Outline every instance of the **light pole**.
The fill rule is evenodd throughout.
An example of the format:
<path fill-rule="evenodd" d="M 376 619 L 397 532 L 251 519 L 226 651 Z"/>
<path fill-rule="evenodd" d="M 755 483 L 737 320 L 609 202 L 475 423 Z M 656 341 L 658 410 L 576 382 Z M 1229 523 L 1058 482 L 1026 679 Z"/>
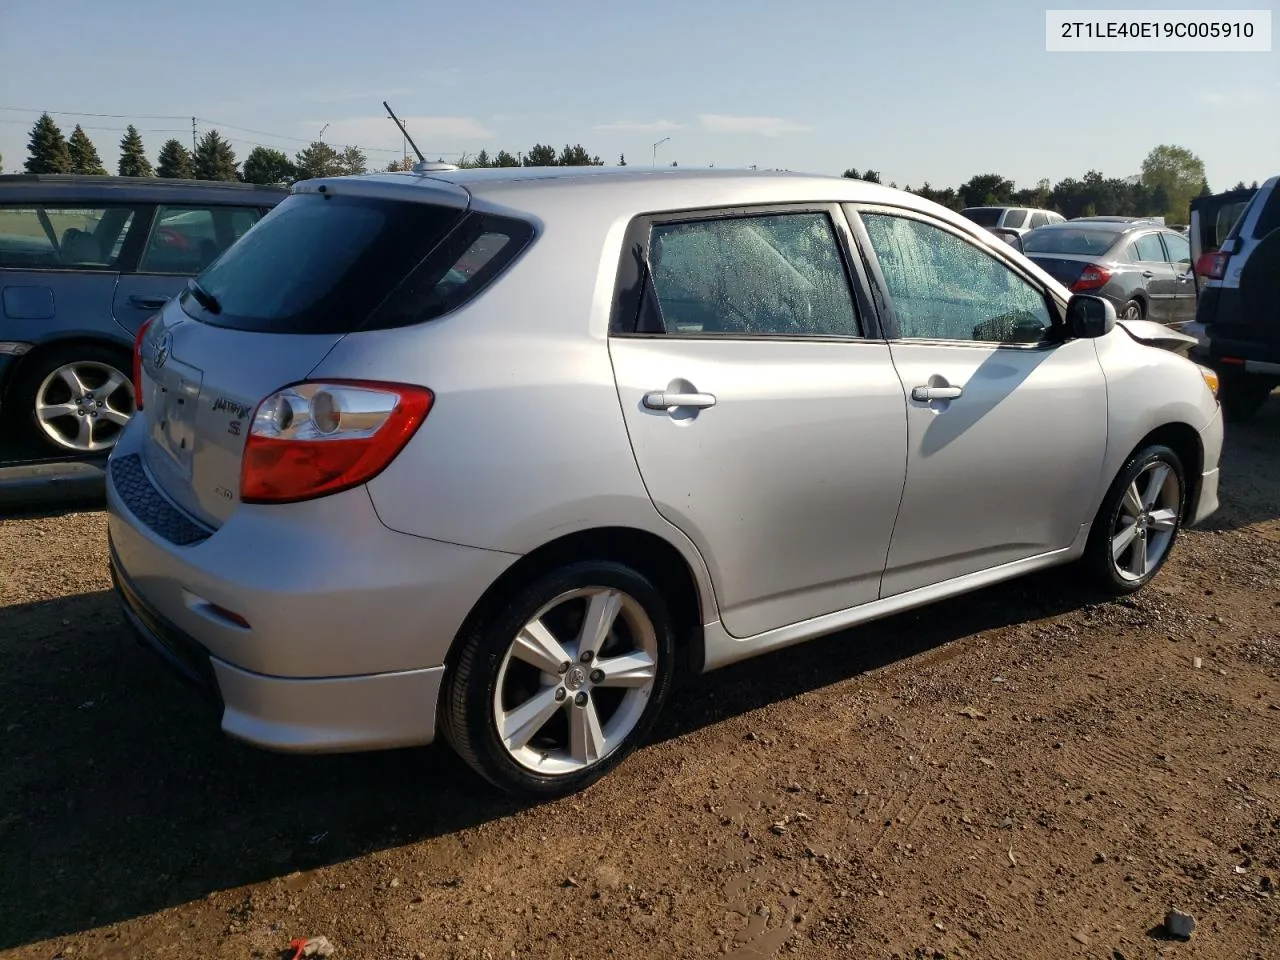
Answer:
<path fill-rule="evenodd" d="M 319 142 L 323 144 L 323 137 L 325 132 L 330 125 L 329 123 L 325 123 L 322 128 L 319 135 Z"/>
<path fill-rule="evenodd" d="M 656 154 L 657 148 L 671 139 L 669 136 L 658 141 L 653 144 L 652 166 L 656 166 Z"/>

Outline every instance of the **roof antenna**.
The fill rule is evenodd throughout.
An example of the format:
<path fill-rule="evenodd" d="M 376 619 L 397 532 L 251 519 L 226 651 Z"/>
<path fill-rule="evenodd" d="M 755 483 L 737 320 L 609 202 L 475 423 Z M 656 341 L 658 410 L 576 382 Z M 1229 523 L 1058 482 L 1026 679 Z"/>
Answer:
<path fill-rule="evenodd" d="M 412 148 L 418 158 L 419 162 L 425 162 L 425 158 L 411 137 L 409 136 L 405 127 L 392 110 L 385 99 L 382 104 L 387 111 L 390 118 L 394 121 L 401 131 L 406 140 Z"/>

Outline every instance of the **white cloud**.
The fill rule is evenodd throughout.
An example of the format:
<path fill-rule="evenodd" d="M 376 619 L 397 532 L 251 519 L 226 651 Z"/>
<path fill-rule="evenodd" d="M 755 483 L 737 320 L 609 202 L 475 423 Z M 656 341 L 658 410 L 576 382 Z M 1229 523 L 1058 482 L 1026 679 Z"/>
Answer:
<path fill-rule="evenodd" d="M 447 152 L 460 141 L 476 141 L 492 139 L 497 134 L 477 118 L 457 116 L 401 116 L 410 135 L 425 153 Z M 384 116 L 365 116 L 329 121 L 324 138 L 326 143 L 333 145 L 357 144 L 363 147 L 400 150 L 402 145 L 402 136 L 391 119 Z M 298 129 L 308 135 L 320 129 L 327 121 L 307 120 L 298 122 Z"/>
<path fill-rule="evenodd" d="M 745 116 L 710 114 L 700 114 L 698 120 L 705 130 L 715 133 L 731 133 L 750 134 L 768 137 L 777 137 L 785 134 L 812 131 L 812 127 L 790 119 L 764 116 Z"/>
<path fill-rule="evenodd" d="M 643 132 L 656 133 L 684 129 L 684 124 L 677 123 L 663 119 L 649 122 L 642 122 L 626 120 L 621 120 L 597 125 L 593 128 L 598 131 L 631 132 Z"/>

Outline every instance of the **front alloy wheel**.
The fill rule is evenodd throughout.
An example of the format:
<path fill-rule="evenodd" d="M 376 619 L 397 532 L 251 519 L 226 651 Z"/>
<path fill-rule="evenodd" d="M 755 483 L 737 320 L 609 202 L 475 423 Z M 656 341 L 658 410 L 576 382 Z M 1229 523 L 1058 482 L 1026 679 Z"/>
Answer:
<path fill-rule="evenodd" d="M 525 589 L 499 614 L 458 641 L 462 644 L 442 708 L 445 733 L 463 758 L 484 777 L 508 792 L 544 797 L 568 793 L 583 788 L 614 767 L 647 735 L 671 681 L 674 644 L 671 620 L 663 600 L 647 579 L 628 567 L 608 562 L 583 562 L 548 574 Z"/>

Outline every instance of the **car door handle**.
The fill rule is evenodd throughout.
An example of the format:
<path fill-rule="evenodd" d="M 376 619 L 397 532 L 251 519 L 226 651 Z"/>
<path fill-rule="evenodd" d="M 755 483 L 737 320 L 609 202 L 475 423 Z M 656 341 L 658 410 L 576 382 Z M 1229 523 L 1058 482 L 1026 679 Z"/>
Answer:
<path fill-rule="evenodd" d="M 708 393 L 685 393 L 658 391 L 652 391 L 643 396 L 643 405 L 647 408 L 653 410 L 666 410 L 679 407 L 696 408 L 708 408 L 716 405 L 716 397 Z"/>
<path fill-rule="evenodd" d="M 1184 283 L 1192 281 L 1193 275 L 1190 271 L 1182 274 L 1178 275 L 1177 279 L 1179 283 Z"/>
<path fill-rule="evenodd" d="M 911 396 L 913 400 L 921 402 L 956 399 L 962 396 L 963 388 L 959 386 L 921 386 L 912 387 Z"/>
<path fill-rule="evenodd" d="M 134 295 L 129 297 L 129 303 L 136 308 L 147 310 L 160 310 L 167 302 L 169 298 L 159 297 L 147 297 Z"/>
<path fill-rule="evenodd" d="M 1154 277 L 1154 272 L 1150 271 L 1151 270 L 1147 270 L 1142 272 L 1142 277 L 1149 279 Z"/>

